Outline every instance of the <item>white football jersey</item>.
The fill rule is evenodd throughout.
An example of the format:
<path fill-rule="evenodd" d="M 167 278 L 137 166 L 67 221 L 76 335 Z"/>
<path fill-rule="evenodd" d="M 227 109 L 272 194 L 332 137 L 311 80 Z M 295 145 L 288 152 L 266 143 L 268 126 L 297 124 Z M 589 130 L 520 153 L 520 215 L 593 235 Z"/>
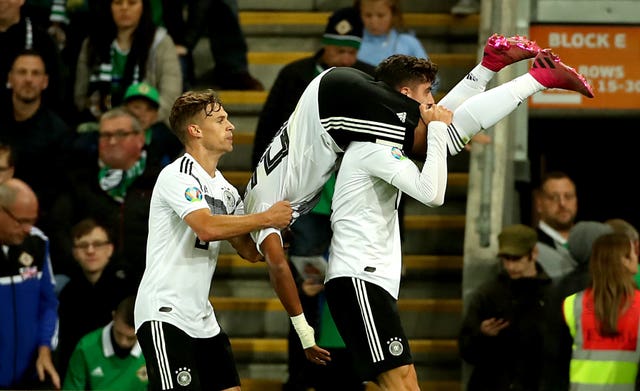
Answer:
<path fill-rule="evenodd" d="M 325 282 L 337 277 L 355 277 L 380 286 L 397 299 L 401 276 L 402 254 L 398 216 L 398 206 L 403 192 L 428 206 L 438 206 L 443 203 L 447 177 L 446 125 L 441 122 L 432 122 L 429 126 L 427 156 L 421 171 L 399 148 L 364 142 L 352 142 L 344 154 L 337 177 L 333 196 L 331 221 L 333 233 Z"/>
<path fill-rule="evenodd" d="M 352 141 L 366 141 L 402 148 L 411 148 L 413 141 L 413 132 L 420 119 L 419 106 L 417 102 L 390 88 L 384 83 L 375 81 L 365 73 L 349 67 L 329 68 L 320 74 L 307 86 L 290 118 L 277 133 L 261 158 L 246 188 L 244 200 L 247 213 L 262 212 L 280 200 L 289 200 L 294 210 L 294 219 L 311 210 L 317 201 L 323 186 L 334 170 L 337 158 Z M 250 234 L 258 245 L 271 233 L 280 233 L 275 229 L 266 229 Z"/>
<path fill-rule="evenodd" d="M 161 171 L 153 190 L 150 207 L 146 267 L 138 291 L 135 307 L 135 324 L 136 330 L 146 321 L 155 320 L 170 323 L 195 338 L 208 338 L 216 335 L 221 331 L 209 299 L 210 284 L 215 270 L 220 246 L 220 241 L 202 242 L 183 219 L 194 210 L 209 208 L 212 214 L 244 214 L 243 203 L 236 189 L 217 170 L 213 178 L 187 153 Z"/>

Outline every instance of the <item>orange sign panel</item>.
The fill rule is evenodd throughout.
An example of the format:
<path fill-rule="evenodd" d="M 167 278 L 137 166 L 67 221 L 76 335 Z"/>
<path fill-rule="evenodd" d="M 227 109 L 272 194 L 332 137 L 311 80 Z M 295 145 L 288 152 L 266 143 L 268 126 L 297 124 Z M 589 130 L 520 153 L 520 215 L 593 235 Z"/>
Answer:
<path fill-rule="evenodd" d="M 588 79 L 594 90 L 595 97 L 590 99 L 574 92 L 552 89 L 535 94 L 529 100 L 529 107 L 534 108 L 627 109 L 640 109 L 640 26 L 631 26 L 617 25 L 613 26 L 595 25 L 531 25 L 530 30 L 530 39 L 535 40 L 541 48 L 551 48 L 565 64 L 574 68 Z"/>

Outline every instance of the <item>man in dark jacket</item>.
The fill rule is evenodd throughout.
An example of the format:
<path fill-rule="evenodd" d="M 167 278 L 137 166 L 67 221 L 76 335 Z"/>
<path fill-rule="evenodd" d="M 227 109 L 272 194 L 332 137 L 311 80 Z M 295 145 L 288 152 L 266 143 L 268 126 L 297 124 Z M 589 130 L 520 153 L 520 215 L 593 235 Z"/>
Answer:
<path fill-rule="evenodd" d="M 77 167 L 69 173 L 71 184 L 70 190 L 60 197 L 54 206 L 53 217 L 56 224 L 51 236 L 56 238 L 56 256 L 70 260 L 72 244 L 68 234 L 72 225 L 85 218 L 90 217 L 114 229 L 113 237 L 115 249 L 114 257 L 129 265 L 133 280 L 139 280 L 144 270 L 148 225 L 149 206 L 152 191 L 161 168 L 159 160 L 146 149 L 145 132 L 137 118 L 123 108 L 115 108 L 103 114 L 100 121 L 98 148 L 97 155 L 88 161 L 79 158 Z"/>
<path fill-rule="evenodd" d="M 520 224 L 505 227 L 498 236 L 499 246 L 498 256 L 503 269 L 496 279 L 483 284 L 472 296 L 464 318 L 459 337 L 460 354 L 465 361 L 474 366 L 467 389 L 471 391 L 484 390 L 488 391 L 511 390 L 538 390 L 542 378 L 546 341 L 550 337 L 547 325 L 551 280 L 536 261 L 538 253 L 536 244 L 537 238 L 535 230 Z"/>

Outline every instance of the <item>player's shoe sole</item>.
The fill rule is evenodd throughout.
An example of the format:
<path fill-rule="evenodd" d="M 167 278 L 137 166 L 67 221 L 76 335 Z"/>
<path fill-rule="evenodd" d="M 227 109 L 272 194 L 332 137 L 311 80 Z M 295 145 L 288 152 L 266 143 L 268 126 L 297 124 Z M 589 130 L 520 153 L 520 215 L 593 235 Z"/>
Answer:
<path fill-rule="evenodd" d="M 532 68 L 528 71 L 539 83 L 548 88 L 556 88 L 574 91 L 578 92 L 587 97 L 593 98 L 594 94 L 592 88 L 584 77 L 573 68 L 564 64 L 557 55 L 553 54 L 550 49 L 544 49 L 538 53 L 533 62 Z"/>
<path fill-rule="evenodd" d="M 494 34 L 487 40 L 483 54 L 482 65 L 491 70 L 497 72 L 503 68 L 513 63 L 526 59 L 533 58 L 539 53 L 541 49 L 535 42 L 528 39 L 526 37 L 517 35 L 512 37 L 505 37 L 498 34 Z"/>

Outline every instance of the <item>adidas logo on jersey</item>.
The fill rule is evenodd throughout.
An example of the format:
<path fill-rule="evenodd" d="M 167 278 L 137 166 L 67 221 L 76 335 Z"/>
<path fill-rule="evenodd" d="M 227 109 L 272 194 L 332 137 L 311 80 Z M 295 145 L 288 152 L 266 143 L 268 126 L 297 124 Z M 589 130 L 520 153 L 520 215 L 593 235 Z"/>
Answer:
<path fill-rule="evenodd" d="M 102 368 L 99 366 L 95 368 L 91 371 L 91 376 L 99 377 L 103 377 L 104 375 Z"/>
<path fill-rule="evenodd" d="M 407 116 L 406 112 L 399 112 L 401 113 L 395 113 L 403 124 L 406 120 L 406 114 Z"/>

